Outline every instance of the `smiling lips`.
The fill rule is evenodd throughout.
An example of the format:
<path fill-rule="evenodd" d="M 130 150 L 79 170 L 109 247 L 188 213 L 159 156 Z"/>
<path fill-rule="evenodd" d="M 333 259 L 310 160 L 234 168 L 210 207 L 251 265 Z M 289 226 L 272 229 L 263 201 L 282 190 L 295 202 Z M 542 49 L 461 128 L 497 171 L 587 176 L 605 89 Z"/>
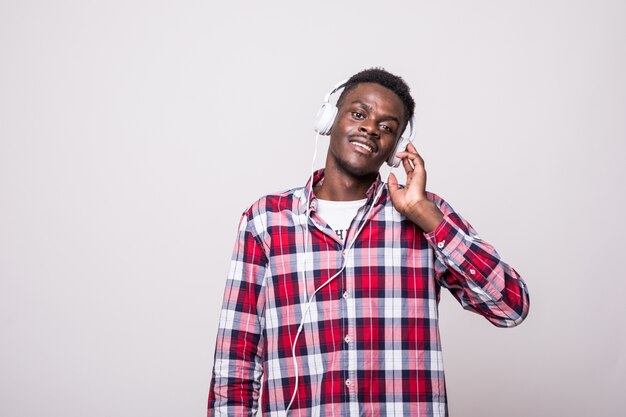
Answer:
<path fill-rule="evenodd" d="M 375 151 L 375 147 L 366 143 L 359 141 L 354 140 L 350 140 L 350 142 L 351 144 L 356 146 L 367 151 L 367 152 L 372 153 Z"/>
<path fill-rule="evenodd" d="M 351 142 L 352 144 L 362 148 L 370 152 L 370 153 L 374 151 L 367 145 L 357 142 Z"/>

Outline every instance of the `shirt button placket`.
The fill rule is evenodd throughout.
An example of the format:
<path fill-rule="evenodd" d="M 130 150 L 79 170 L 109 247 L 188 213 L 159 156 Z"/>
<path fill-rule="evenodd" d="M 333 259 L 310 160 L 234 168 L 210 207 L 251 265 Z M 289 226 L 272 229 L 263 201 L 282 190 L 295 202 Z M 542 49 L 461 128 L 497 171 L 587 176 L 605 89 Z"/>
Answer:
<path fill-rule="evenodd" d="M 347 352 L 348 364 L 348 371 L 346 377 L 345 384 L 350 400 L 350 415 L 357 417 L 359 408 L 358 403 L 357 386 L 357 369 L 359 368 L 358 359 L 358 353 L 356 349 L 355 337 L 356 333 L 356 320 L 357 300 L 354 296 L 355 290 L 355 280 L 353 275 L 348 273 L 346 276 L 346 289 L 342 295 L 345 300 L 345 305 L 347 313 L 347 327 L 344 334 L 345 350 Z"/>

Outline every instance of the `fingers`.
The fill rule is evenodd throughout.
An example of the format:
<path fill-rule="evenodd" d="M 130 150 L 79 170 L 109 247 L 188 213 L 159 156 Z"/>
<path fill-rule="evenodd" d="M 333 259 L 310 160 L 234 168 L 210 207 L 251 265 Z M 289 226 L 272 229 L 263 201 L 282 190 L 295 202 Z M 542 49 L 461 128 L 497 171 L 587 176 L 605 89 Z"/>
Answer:
<path fill-rule="evenodd" d="M 426 173 L 424 160 L 417 151 L 413 144 L 409 144 L 405 151 L 397 153 L 396 156 L 402 160 L 403 166 L 407 175 L 406 182 L 406 187 L 415 190 L 417 190 L 423 194 L 425 193 L 426 179 Z"/>
<path fill-rule="evenodd" d="M 413 166 L 408 158 L 402 158 L 402 163 L 406 173 L 409 174 L 414 170 L 414 166 Z"/>
<path fill-rule="evenodd" d="M 412 142 L 409 142 L 407 145 L 407 150 L 410 152 L 417 153 L 417 149 L 416 148 Z"/>
<path fill-rule="evenodd" d="M 425 170 L 425 164 L 423 159 L 412 144 L 408 144 L 407 151 L 400 152 L 395 155 L 402 160 L 404 168 L 407 174 L 412 173 L 416 167 Z"/>

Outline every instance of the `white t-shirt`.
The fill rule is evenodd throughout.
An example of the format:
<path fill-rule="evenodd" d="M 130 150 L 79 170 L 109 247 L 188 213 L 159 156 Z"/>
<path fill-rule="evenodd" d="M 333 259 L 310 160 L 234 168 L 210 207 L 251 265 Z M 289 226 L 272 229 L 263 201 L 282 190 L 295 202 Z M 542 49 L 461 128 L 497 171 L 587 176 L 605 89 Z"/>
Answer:
<path fill-rule="evenodd" d="M 348 201 L 334 201 L 317 199 L 317 213 L 335 232 L 340 239 L 344 242 L 348 230 L 351 223 L 360 208 L 366 203 L 367 199 Z"/>

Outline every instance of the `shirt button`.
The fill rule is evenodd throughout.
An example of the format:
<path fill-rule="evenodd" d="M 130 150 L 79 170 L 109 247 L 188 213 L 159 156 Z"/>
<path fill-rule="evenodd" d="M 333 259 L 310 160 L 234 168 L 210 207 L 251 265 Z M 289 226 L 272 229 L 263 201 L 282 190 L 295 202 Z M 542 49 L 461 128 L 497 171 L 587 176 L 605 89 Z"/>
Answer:
<path fill-rule="evenodd" d="M 471 269 L 469 270 L 470 274 L 474 275 L 475 274 L 475 270 L 473 269 Z"/>
<path fill-rule="evenodd" d="M 344 339 L 346 343 L 350 343 L 351 339 L 350 335 L 346 335 Z"/>
<path fill-rule="evenodd" d="M 438 248 L 442 249 L 444 247 L 445 243 L 445 241 L 442 241 L 438 243 L 437 246 Z"/>
<path fill-rule="evenodd" d="M 349 294 L 347 291 L 343 293 L 343 297 L 344 299 L 348 299 L 349 298 Z"/>
<path fill-rule="evenodd" d="M 349 387 L 351 386 L 352 382 L 350 379 L 348 379 L 345 381 L 345 385 Z"/>

